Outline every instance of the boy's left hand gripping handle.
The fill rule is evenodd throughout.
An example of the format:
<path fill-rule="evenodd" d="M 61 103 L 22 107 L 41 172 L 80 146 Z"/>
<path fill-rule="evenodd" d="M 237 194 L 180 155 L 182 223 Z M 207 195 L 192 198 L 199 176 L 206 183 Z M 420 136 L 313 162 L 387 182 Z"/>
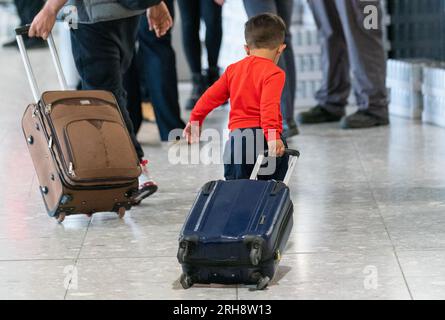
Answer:
<path fill-rule="evenodd" d="M 286 148 L 284 154 L 290 156 L 288 170 L 285 177 L 283 181 L 286 185 L 288 185 L 293 172 L 295 169 L 297 160 L 300 156 L 300 152 L 297 150 Z M 268 156 L 268 152 L 267 149 L 264 153 L 259 155 L 257 160 L 255 164 L 250 178 L 251 180 L 255 180 L 258 178 L 258 174 L 261 167 L 263 163 L 264 158 Z"/>

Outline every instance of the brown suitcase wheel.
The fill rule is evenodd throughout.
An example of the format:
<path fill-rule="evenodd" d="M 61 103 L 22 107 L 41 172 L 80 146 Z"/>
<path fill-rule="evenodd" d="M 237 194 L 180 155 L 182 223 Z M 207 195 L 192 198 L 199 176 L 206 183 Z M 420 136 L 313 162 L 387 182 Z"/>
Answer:
<path fill-rule="evenodd" d="M 126 208 L 125 207 L 121 207 L 119 208 L 117 213 L 120 219 L 123 219 L 125 215 L 126 211 Z"/>
<path fill-rule="evenodd" d="M 184 289 L 188 289 L 192 287 L 193 286 L 193 282 L 191 278 L 191 277 L 184 273 L 183 273 L 180 278 L 180 282 L 181 284 Z"/>
<path fill-rule="evenodd" d="M 64 212 L 59 213 L 56 217 L 56 219 L 58 223 L 62 223 L 65 219 L 66 215 Z"/>

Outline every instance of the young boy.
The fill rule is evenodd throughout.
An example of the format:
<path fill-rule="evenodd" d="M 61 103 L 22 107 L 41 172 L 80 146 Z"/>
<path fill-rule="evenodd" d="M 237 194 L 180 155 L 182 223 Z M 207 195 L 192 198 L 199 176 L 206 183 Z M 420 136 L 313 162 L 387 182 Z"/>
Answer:
<path fill-rule="evenodd" d="M 282 116 L 280 110 L 280 102 L 285 80 L 285 72 L 277 66 L 278 61 L 286 46 L 284 43 L 286 27 L 282 19 L 275 14 L 262 14 L 251 18 L 245 25 L 246 52 L 248 56 L 237 63 L 230 65 L 218 81 L 205 92 L 193 109 L 189 122 L 184 130 L 183 135 L 190 144 L 199 141 L 200 130 L 204 120 L 211 111 L 224 103 L 230 98 L 231 106 L 229 124 L 230 136 L 225 148 L 224 157 L 224 173 L 226 180 L 241 179 L 248 179 L 252 172 L 257 155 L 265 150 L 269 151 L 269 156 L 280 157 L 275 159 L 273 170 L 258 179 L 268 179 L 283 180 L 287 169 L 288 157 L 283 155 L 287 144 L 281 137 L 282 129 Z"/>

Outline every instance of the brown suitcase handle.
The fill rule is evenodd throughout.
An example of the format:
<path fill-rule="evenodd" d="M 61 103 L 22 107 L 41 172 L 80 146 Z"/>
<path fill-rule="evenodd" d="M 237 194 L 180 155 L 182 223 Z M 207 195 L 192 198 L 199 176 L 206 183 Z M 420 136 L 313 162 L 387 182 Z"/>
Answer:
<path fill-rule="evenodd" d="M 41 95 L 31 64 L 24 42 L 23 36 L 29 33 L 30 25 L 24 25 L 26 26 L 21 26 L 15 29 L 17 41 L 21 55 L 23 61 L 34 99 L 36 103 L 40 100 L 40 95 Z M 59 82 L 62 90 L 67 90 L 68 86 L 63 71 L 57 51 L 53 37 L 51 32 L 48 37 L 47 41 L 56 70 Z"/>
<path fill-rule="evenodd" d="M 20 26 L 15 29 L 16 36 L 17 35 L 21 35 L 21 36 L 29 34 L 28 33 L 31 25 L 29 24 L 28 24 L 24 26 Z"/>

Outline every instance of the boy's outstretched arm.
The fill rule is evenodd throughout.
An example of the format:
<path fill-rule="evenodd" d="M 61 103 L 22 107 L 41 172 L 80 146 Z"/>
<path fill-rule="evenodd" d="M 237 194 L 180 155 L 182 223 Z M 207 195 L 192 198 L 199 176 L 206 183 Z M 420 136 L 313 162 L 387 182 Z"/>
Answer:
<path fill-rule="evenodd" d="M 281 97 L 285 82 L 285 74 L 283 71 L 279 71 L 272 74 L 264 80 L 261 98 L 260 108 L 261 118 L 261 127 L 268 143 L 269 151 L 269 156 L 281 156 L 284 154 L 285 148 L 284 144 L 281 139 L 282 125 L 282 118 L 280 109 Z"/>
<path fill-rule="evenodd" d="M 218 107 L 222 105 L 228 100 L 230 95 L 227 77 L 227 73 L 225 72 L 202 96 L 198 101 L 194 107 L 190 117 L 190 120 L 183 132 L 183 135 L 187 140 L 190 143 L 198 142 L 203 122 L 208 114 L 213 110 Z"/>

